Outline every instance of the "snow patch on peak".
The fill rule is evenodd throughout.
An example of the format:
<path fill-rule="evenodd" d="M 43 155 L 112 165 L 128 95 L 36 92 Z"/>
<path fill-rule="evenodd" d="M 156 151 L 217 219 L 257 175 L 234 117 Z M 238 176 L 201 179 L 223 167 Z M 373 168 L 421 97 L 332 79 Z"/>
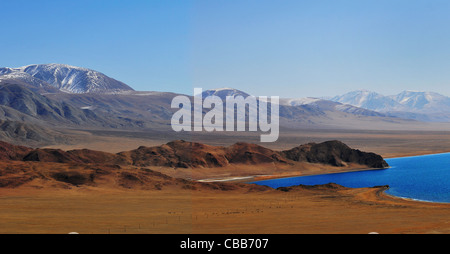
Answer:
<path fill-rule="evenodd" d="M 206 91 L 216 91 L 216 92 L 228 90 L 236 91 L 238 90 L 233 88 L 227 87 L 221 87 L 223 88 L 210 89 Z"/>
<path fill-rule="evenodd" d="M 219 88 L 217 89 L 210 89 L 202 92 L 202 97 L 213 96 L 217 96 L 221 98 L 222 99 L 226 99 L 227 96 L 240 96 L 247 97 L 251 95 L 237 89 L 231 88 Z"/>
<path fill-rule="evenodd" d="M 322 99 L 310 97 L 306 97 L 304 98 L 296 98 L 280 99 L 280 103 L 281 105 L 292 106 L 297 106 L 311 104 L 322 100 Z"/>
<path fill-rule="evenodd" d="M 334 97 L 330 100 L 337 102 L 380 112 L 411 112 L 415 113 L 446 112 L 450 112 L 450 98 L 440 94 L 433 92 L 404 91 L 396 95 L 386 96 L 373 92 L 354 91 L 343 95 Z"/>
<path fill-rule="evenodd" d="M 59 89 L 64 92 L 77 93 L 107 93 L 125 90 L 129 90 L 134 91 L 131 87 L 121 82 L 111 78 L 99 72 L 90 69 L 63 64 L 57 64 L 54 63 L 50 64 L 34 64 L 16 68 L 0 68 L 0 75 L 3 73 L 20 73 L 20 75 L 27 74 L 34 78 L 49 84 L 54 87 Z"/>

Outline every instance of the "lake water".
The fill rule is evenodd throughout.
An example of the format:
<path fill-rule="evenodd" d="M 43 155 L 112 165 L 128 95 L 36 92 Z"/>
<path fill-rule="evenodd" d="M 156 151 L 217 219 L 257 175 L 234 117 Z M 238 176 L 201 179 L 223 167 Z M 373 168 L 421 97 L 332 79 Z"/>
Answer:
<path fill-rule="evenodd" d="M 332 183 L 336 183 L 343 186 L 356 188 L 359 187 L 370 187 L 384 185 L 391 186 L 385 193 L 395 196 L 425 201 L 450 203 L 450 152 L 443 154 L 439 154 L 409 157 L 386 159 L 386 161 L 391 167 L 386 169 L 341 173 L 285 178 L 252 182 L 261 185 L 266 185 L 273 188 L 284 187 L 303 184 L 304 185 L 311 185 Z"/>

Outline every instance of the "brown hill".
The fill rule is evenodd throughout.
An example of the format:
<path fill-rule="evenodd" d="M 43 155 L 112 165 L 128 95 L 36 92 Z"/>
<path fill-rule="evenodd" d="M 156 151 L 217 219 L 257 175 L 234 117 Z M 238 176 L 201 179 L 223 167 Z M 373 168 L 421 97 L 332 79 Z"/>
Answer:
<path fill-rule="evenodd" d="M 32 151 L 33 151 L 33 149 L 27 147 L 14 145 L 1 141 L 0 142 L 0 160 L 4 161 L 5 160 L 22 160 L 26 155 Z"/>
<path fill-rule="evenodd" d="M 137 149 L 130 151 L 117 154 L 124 157 L 134 165 L 139 166 L 162 166 L 186 168 L 193 167 L 220 167 L 228 165 L 228 161 L 225 157 L 225 152 L 223 147 L 218 147 L 192 142 L 187 142 L 182 140 L 180 141 L 173 141 L 163 145 L 154 147 L 146 147 L 142 146 Z"/>
<path fill-rule="evenodd" d="M 58 149 L 35 149 L 23 157 L 22 161 L 27 161 L 48 162 L 69 163 L 73 162 L 76 163 L 83 163 L 83 162 L 80 158 L 62 150 Z"/>
<path fill-rule="evenodd" d="M 134 150 L 117 154 L 123 156 L 137 166 L 162 166 L 188 168 L 207 167 L 223 167 L 232 164 L 239 164 L 254 165 L 262 163 L 289 163 L 277 152 L 258 145 L 245 143 L 237 143 L 229 147 L 213 146 L 199 143 L 180 140 L 170 142 L 161 146 L 153 147 L 140 147 Z"/>
<path fill-rule="evenodd" d="M 127 167 L 121 167 L 117 165 L 71 164 L 62 163 L 44 162 L 0 161 L 0 188 L 15 188 L 23 186 L 34 188 L 51 188 L 62 189 L 85 188 L 99 188 L 152 190 L 175 189 L 204 190 L 235 191 L 267 191 L 272 189 L 265 186 L 231 183 L 204 183 L 178 178 L 171 177 L 156 171 L 145 168 Z"/>
<path fill-rule="evenodd" d="M 352 149 L 345 144 L 339 141 L 328 141 L 319 144 L 311 143 L 299 146 L 289 150 L 283 151 L 280 153 L 286 158 L 295 161 L 303 161 L 313 163 L 322 163 L 340 167 L 345 166 L 349 163 L 354 163 L 367 166 L 371 168 L 386 168 L 389 166 L 380 155 L 359 151 L 361 150 Z"/>
<path fill-rule="evenodd" d="M 258 145 L 239 142 L 231 146 L 226 149 L 227 153 L 227 157 L 230 163 L 249 164 L 254 165 L 252 164 L 267 163 L 289 163 L 289 161 L 278 152 Z"/>
<path fill-rule="evenodd" d="M 228 147 L 212 146 L 193 142 L 179 141 L 173 141 L 164 145 L 155 147 L 141 147 L 135 150 L 119 153 L 118 155 L 123 156 L 134 165 L 139 166 L 162 166 L 187 168 L 210 167 L 223 167 L 232 164 L 256 165 L 265 163 L 286 164 L 295 164 L 295 162 L 302 162 L 317 163 L 340 167 L 346 166 L 350 163 L 359 164 L 365 167 L 374 168 L 387 168 L 388 165 L 381 156 L 373 153 L 367 153 L 356 149 L 352 149 L 340 141 L 330 141 L 317 144 L 313 143 L 302 145 L 286 151 L 275 151 L 255 144 L 243 143 L 237 143 Z"/>
<path fill-rule="evenodd" d="M 330 141 L 318 144 L 313 143 L 302 145 L 286 151 L 275 151 L 255 144 L 237 143 L 229 147 L 215 146 L 180 140 L 170 142 L 161 146 L 149 147 L 142 146 L 134 150 L 114 154 L 86 149 L 66 151 L 58 149 L 33 149 L 13 146 L 5 142 L 0 143 L 0 151 L 4 151 L 2 158 L 9 160 L 69 163 L 82 163 L 111 164 L 141 166 L 162 166 L 176 168 L 201 168 L 224 167 L 231 164 L 255 165 L 268 163 L 283 164 L 294 164 L 298 162 L 318 163 L 338 167 L 346 166 L 350 163 L 359 164 L 365 167 L 374 168 L 385 168 L 389 166 L 380 155 L 352 149 L 340 141 Z"/>
<path fill-rule="evenodd" d="M 352 149 L 338 141 L 331 141 L 318 144 L 311 143 L 285 151 L 275 151 L 255 144 L 237 143 L 228 147 L 214 146 L 181 140 L 154 147 L 140 147 L 134 150 L 115 154 L 85 149 L 65 151 L 60 149 L 36 149 L 0 142 L 0 187 L 17 187 L 23 185 L 41 188 L 46 187 L 69 188 L 82 186 L 99 187 L 143 189 L 153 189 L 158 190 L 164 187 L 172 187 L 188 189 L 202 188 L 224 190 L 249 190 L 260 187 L 243 187 L 238 184 L 196 182 L 184 179 L 171 177 L 167 175 L 145 167 L 150 166 L 156 166 L 169 169 L 176 168 L 223 168 L 227 169 L 267 165 L 274 170 L 279 165 L 290 166 L 297 169 L 301 168 L 298 163 L 315 163 L 326 166 L 344 168 L 349 164 L 361 164 L 357 168 L 382 167 L 388 166 L 381 156 Z"/>

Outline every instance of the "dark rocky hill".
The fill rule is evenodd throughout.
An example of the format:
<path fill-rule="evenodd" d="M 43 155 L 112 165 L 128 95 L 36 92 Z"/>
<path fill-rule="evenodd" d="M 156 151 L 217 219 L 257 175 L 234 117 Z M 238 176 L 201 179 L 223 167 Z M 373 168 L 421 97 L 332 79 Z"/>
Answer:
<path fill-rule="evenodd" d="M 85 163 L 111 164 L 141 166 L 163 166 L 177 168 L 201 168 L 224 167 L 231 164 L 236 165 L 256 165 L 268 163 L 281 164 L 294 164 L 298 162 L 318 163 L 338 167 L 345 166 L 350 163 L 357 164 L 369 168 L 385 168 L 389 166 L 381 156 L 373 153 L 368 153 L 353 149 L 339 141 L 330 141 L 318 144 L 311 143 L 284 151 L 275 151 L 255 144 L 237 143 L 228 147 L 214 146 L 193 142 L 178 140 L 160 146 L 150 147 L 140 147 L 136 149 L 115 154 L 84 149 L 78 150 L 65 151 L 58 149 L 16 149 L 8 143 L 0 143 L 0 149 L 12 151 L 21 151 L 18 155 L 11 152 L 5 159 L 24 161 L 31 161 L 86 164 Z"/>
<path fill-rule="evenodd" d="M 381 156 L 373 153 L 369 153 L 354 149 L 339 141 L 328 141 L 319 144 L 311 143 L 299 146 L 292 149 L 281 152 L 284 157 L 290 160 L 297 161 L 304 161 L 312 163 L 319 163 L 328 164 L 334 166 L 344 166 L 349 163 L 353 163 L 365 165 L 371 168 L 386 168 L 388 165 Z"/>

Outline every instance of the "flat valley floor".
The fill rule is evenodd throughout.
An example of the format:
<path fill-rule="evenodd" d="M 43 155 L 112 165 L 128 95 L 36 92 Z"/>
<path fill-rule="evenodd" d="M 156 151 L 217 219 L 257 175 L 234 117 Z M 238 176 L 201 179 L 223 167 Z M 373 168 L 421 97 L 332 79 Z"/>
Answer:
<path fill-rule="evenodd" d="M 0 197 L 0 233 L 15 234 L 29 233 L 34 234 L 48 233 L 65 234 L 72 232 L 87 234 L 186 234 L 194 233 L 207 234 L 277 234 L 281 233 L 296 234 L 365 234 L 376 231 L 381 234 L 438 233 L 450 233 L 450 205 L 417 202 L 398 199 L 386 196 L 378 188 L 348 189 L 318 188 L 320 189 L 302 189 L 285 192 L 278 191 L 248 192 L 244 190 L 225 191 L 179 190 L 145 191 L 80 190 L 49 191 L 23 190 L 3 192 Z"/>

